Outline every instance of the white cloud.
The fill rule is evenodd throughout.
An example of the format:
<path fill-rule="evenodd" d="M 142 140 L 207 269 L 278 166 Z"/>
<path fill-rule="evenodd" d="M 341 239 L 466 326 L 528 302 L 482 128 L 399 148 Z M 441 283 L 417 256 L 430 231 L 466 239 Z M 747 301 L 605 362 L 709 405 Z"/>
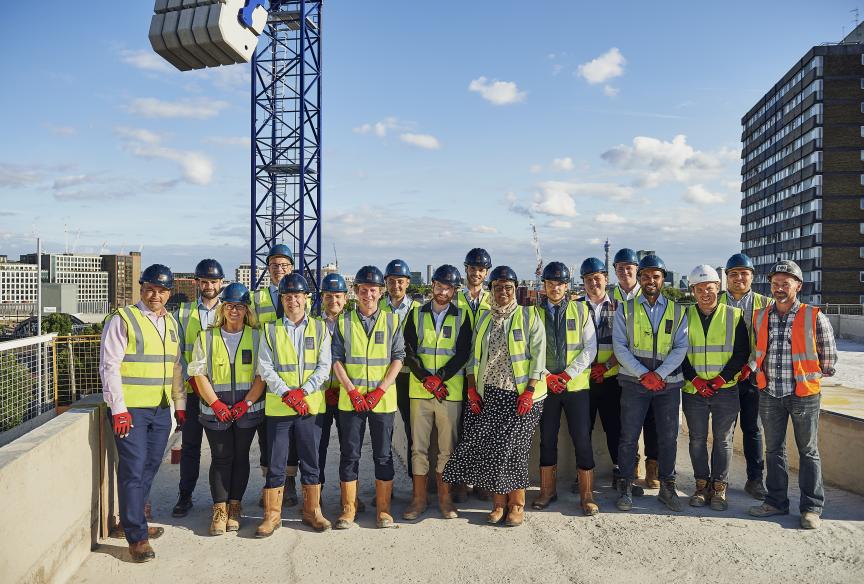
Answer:
<path fill-rule="evenodd" d="M 247 136 L 211 136 L 203 139 L 202 141 L 207 144 L 211 144 L 219 146 L 225 146 L 232 147 L 234 146 L 247 148 L 251 147 L 251 139 Z"/>
<path fill-rule="evenodd" d="M 572 158 L 568 157 L 558 158 L 553 159 L 552 164 L 552 169 L 558 171 L 572 171 L 575 167 Z"/>
<path fill-rule="evenodd" d="M 620 89 L 607 84 L 608 85 L 604 85 L 603 91 L 606 96 L 610 97 L 614 97 L 618 95 L 620 91 Z"/>
<path fill-rule="evenodd" d="M 547 225 L 548 227 L 554 229 L 572 229 L 572 224 L 570 221 L 557 219 L 550 221 Z"/>
<path fill-rule="evenodd" d="M 379 137 L 385 137 L 388 133 L 408 130 L 413 128 L 414 124 L 402 121 L 394 117 L 388 117 L 378 122 L 370 123 L 365 123 L 360 126 L 353 128 L 353 132 L 360 134 L 373 134 Z"/>
<path fill-rule="evenodd" d="M 631 200 L 635 190 L 631 187 L 612 183 L 582 183 L 566 181 L 545 181 L 538 184 L 538 188 L 543 192 L 563 192 L 572 196 L 581 196 L 599 199 L 609 199 L 618 202 Z"/>
<path fill-rule="evenodd" d="M 627 223 L 626 219 L 614 213 L 600 213 L 595 217 L 595 221 L 599 223 L 616 224 L 622 224 Z"/>
<path fill-rule="evenodd" d="M 498 233 L 498 229 L 494 227 L 485 225 L 476 225 L 471 228 L 471 231 L 475 233 L 488 234 L 493 234 Z"/>
<path fill-rule="evenodd" d="M 0 162 L 0 188 L 18 188 L 32 186 L 40 182 L 44 179 L 44 170 L 37 166 L 28 166 L 12 164 Z"/>
<path fill-rule="evenodd" d="M 516 194 L 512 192 L 507 192 L 505 195 L 505 199 L 509 211 L 515 214 L 533 218 L 533 214 L 530 208 L 526 205 L 520 202 Z"/>
<path fill-rule="evenodd" d="M 684 196 L 684 199 L 689 202 L 695 204 L 715 204 L 724 202 L 727 198 L 724 194 L 712 192 L 707 189 L 701 184 L 696 184 L 688 187 Z"/>
<path fill-rule="evenodd" d="M 480 94 L 482 98 L 495 105 L 509 105 L 524 101 L 527 97 L 527 93 L 520 90 L 515 82 L 502 81 L 496 80 L 489 81 L 486 77 L 482 76 L 471 81 L 468 88 L 472 92 L 476 92 Z"/>
<path fill-rule="evenodd" d="M 441 144 L 437 138 L 431 135 L 427 134 L 403 133 L 399 137 L 402 142 L 415 146 L 422 149 L 433 150 L 437 150 L 441 148 Z"/>
<path fill-rule="evenodd" d="M 590 245 L 599 245 L 603 243 L 603 240 L 599 238 L 591 238 L 586 242 Z"/>
<path fill-rule="evenodd" d="M 125 63 L 141 70 L 157 72 L 161 73 L 175 71 L 175 68 L 151 50 L 122 50 L 120 53 L 120 60 Z"/>
<path fill-rule="evenodd" d="M 546 188 L 539 192 L 534 194 L 531 210 L 536 213 L 555 216 L 574 217 L 578 215 L 573 197 L 565 190 L 553 188 Z"/>
<path fill-rule="evenodd" d="M 115 129 L 115 133 L 124 139 L 124 148 L 135 156 L 146 159 L 160 159 L 172 161 L 179 165 L 182 173 L 182 180 L 195 185 L 208 185 L 212 179 L 214 167 L 212 161 L 206 156 L 199 152 L 174 149 L 161 144 L 162 137 L 146 129 L 120 127 Z"/>
<path fill-rule="evenodd" d="M 155 144 L 161 141 L 161 136 L 149 130 L 140 128 L 120 127 L 116 127 L 114 130 L 115 134 L 128 139 L 151 144 Z"/>
<path fill-rule="evenodd" d="M 80 174 L 78 175 L 73 175 L 63 176 L 55 178 L 52 187 L 54 191 L 66 189 L 74 186 L 78 186 L 92 181 L 94 177 L 84 174 Z"/>
<path fill-rule="evenodd" d="M 612 79 L 623 75 L 626 60 L 621 53 L 618 48 L 614 47 L 602 55 L 586 63 L 579 65 L 577 72 L 579 76 L 583 77 L 588 83 L 594 85 L 604 83 Z"/>
<path fill-rule="evenodd" d="M 166 101 L 155 98 L 136 98 L 126 107 L 130 113 L 152 118 L 172 118 L 205 119 L 213 118 L 229 105 L 226 101 L 207 99 L 183 99 L 175 101 Z"/>
<path fill-rule="evenodd" d="M 539 164 L 534 164 L 530 166 L 529 171 L 533 174 L 537 174 L 543 171 L 543 166 Z"/>

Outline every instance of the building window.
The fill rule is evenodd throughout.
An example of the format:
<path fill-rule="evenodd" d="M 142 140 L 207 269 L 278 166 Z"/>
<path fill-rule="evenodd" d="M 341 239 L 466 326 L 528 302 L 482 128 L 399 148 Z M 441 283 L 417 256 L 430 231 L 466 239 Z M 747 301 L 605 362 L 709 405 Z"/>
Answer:
<path fill-rule="evenodd" d="M 859 257 L 863 259 L 864 259 L 864 247 L 860 247 L 859 250 Z"/>
<path fill-rule="evenodd" d="M 859 226 L 859 230 L 861 234 L 864 234 L 864 223 L 860 223 Z"/>
<path fill-rule="evenodd" d="M 860 282 L 864 283 L 864 271 L 860 271 L 862 272 L 859 272 L 859 278 Z"/>

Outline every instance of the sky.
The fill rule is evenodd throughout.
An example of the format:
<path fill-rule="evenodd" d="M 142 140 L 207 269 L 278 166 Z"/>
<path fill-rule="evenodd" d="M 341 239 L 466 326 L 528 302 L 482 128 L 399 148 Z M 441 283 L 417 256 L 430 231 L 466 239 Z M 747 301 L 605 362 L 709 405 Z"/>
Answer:
<path fill-rule="evenodd" d="M 740 249 L 740 118 L 813 45 L 838 41 L 855 26 L 855 2 L 790 0 L 755 2 L 595 2 L 540 0 L 531 3 L 483 0 L 439 5 L 391 0 L 328 0 L 323 7 L 323 261 L 338 259 L 342 273 L 400 258 L 425 275 L 426 265 L 461 264 L 468 248 L 485 247 L 496 265 L 511 265 L 521 278 L 530 278 L 537 263 L 530 227 L 536 225 L 542 259 L 577 267 L 588 256 L 602 257 L 606 237 L 613 248 L 655 249 L 671 269 L 686 273 L 700 263 L 719 265 Z M 38 9 L 11 2 L 0 21 L 2 88 L 0 95 L 0 253 L 14 258 L 34 250 L 37 234 L 50 252 L 115 253 L 142 250 L 144 264 L 165 263 L 177 271 L 191 271 L 201 258 L 216 257 L 229 273 L 250 256 L 250 64 L 179 73 L 151 50 L 147 37 L 153 1 L 90 0 L 85 6 L 58 0 L 45 0 Z"/>

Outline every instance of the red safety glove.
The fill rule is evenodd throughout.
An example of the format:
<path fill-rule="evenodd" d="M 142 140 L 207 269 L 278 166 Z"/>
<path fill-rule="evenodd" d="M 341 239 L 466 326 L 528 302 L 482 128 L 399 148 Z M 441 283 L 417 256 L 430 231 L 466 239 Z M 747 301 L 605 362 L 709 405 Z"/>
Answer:
<path fill-rule="evenodd" d="M 131 415 L 128 411 L 121 413 L 112 415 L 113 421 L 113 430 L 116 436 L 124 439 L 130 432 L 132 427 L 132 419 Z"/>
<path fill-rule="evenodd" d="M 174 413 L 176 424 L 176 431 L 180 431 L 185 423 L 186 419 L 186 414 L 185 410 L 177 409 Z"/>
<path fill-rule="evenodd" d="M 709 398 L 713 396 L 714 391 L 709 381 L 703 379 L 699 377 L 695 377 L 691 382 L 699 395 L 705 398 Z"/>
<path fill-rule="evenodd" d="M 356 412 L 363 412 L 368 411 L 369 408 L 366 400 L 363 395 L 362 396 L 356 388 L 348 391 L 348 395 Z"/>
<path fill-rule="evenodd" d="M 517 414 L 521 416 L 527 414 L 530 410 L 533 405 L 533 389 L 527 388 L 523 393 L 518 396 L 517 401 Z"/>
<path fill-rule="evenodd" d="M 366 394 L 365 398 L 369 411 L 373 410 L 384 396 L 385 390 L 380 387 L 376 387 L 376 389 Z"/>
<path fill-rule="evenodd" d="M 644 374 L 640 377 L 640 381 L 643 386 L 650 391 L 659 391 L 665 388 L 665 383 L 656 372 L 651 371 Z"/>
<path fill-rule="evenodd" d="M 742 367 L 739 379 L 740 381 L 744 381 L 748 379 L 752 373 L 752 369 L 750 368 L 749 364 L 746 364 Z"/>
<path fill-rule="evenodd" d="M 339 387 L 335 388 L 330 388 L 325 391 L 325 400 L 328 406 L 337 406 L 339 398 Z"/>
<path fill-rule="evenodd" d="M 572 378 L 565 371 L 558 374 L 553 374 L 547 375 L 547 384 L 554 393 L 558 394 L 566 391 L 567 382 Z M 550 377 L 552 377 L 551 381 L 552 385 L 550 385 Z"/>
<path fill-rule="evenodd" d="M 232 421 L 232 417 L 230 408 L 223 402 L 218 399 L 208 406 L 213 410 L 216 417 L 218 421 L 225 423 Z"/>
<path fill-rule="evenodd" d="M 713 391 L 716 391 L 722 388 L 727 382 L 722 376 L 718 375 L 710 380 L 709 383 Z"/>
<path fill-rule="evenodd" d="M 596 363 L 592 365 L 590 376 L 591 380 L 597 383 L 602 383 L 604 379 L 604 376 L 608 369 L 604 363 Z"/>
<path fill-rule="evenodd" d="M 435 375 L 429 375 L 424 379 L 423 383 L 423 387 L 428 391 L 434 395 L 435 391 L 443 382 L 439 376 Z"/>
<path fill-rule="evenodd" d="M 439 402 L 439 403 L 445 400 L 449 394 L 449 390 L 447 389 L 446 385 L 442 383 L 433 393 L 435 397 Z"/>
<path fill-rule="evenodd" d="M 297 388 L 286 391 L 282 398 L 283 403 L 295 410 L 299 415 L 304 416 L 309 413 L 308 403 L 305 400 L 305 394 L 302 389 Z"/>
<path fill-rule="evenodd" d="M 245 399 L 240 401 L 233 405 L 231 409 L 231 414 L 233 419 L 237 420 L 247 413 L 249 406 Z"/>
<path fill-rule="evenodd" d="M 467 395 L 469 403 L 469 408 L 472 413 L 479 416 L 483 406 L 483 402 L 482 398 L 479 394 L 474 386 L 472 386 L 467 389 Z"/>

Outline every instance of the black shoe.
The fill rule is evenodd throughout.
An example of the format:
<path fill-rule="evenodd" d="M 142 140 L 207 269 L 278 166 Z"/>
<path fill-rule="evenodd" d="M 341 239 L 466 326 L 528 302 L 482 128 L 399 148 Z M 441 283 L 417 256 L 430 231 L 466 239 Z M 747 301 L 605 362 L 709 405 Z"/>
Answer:
<path fill-rule="evenodd" d="M 644 489 L 640 486 L 631 481 L 631 497 L 640 497 L 644 495 Z M 620 490 L 618 481 L 622 478 L 618 473 L 617 467 L 613 471 L 612 483 L 611 485 L 612 487 Z"/>
<path fill-rule="evenodd" d="M 185 517 L 193 507 L 193 504 L 191 494 L 180 493 L 178 500 L 172 511 L 172 517 Z"/>
<path fill-rule="evenodd" d="M 748 480 L 745 485 L 745 491 L 757 500 L 764 501 L 767 495 L 767 492 L 761 478 L 758 479 Z"/>

